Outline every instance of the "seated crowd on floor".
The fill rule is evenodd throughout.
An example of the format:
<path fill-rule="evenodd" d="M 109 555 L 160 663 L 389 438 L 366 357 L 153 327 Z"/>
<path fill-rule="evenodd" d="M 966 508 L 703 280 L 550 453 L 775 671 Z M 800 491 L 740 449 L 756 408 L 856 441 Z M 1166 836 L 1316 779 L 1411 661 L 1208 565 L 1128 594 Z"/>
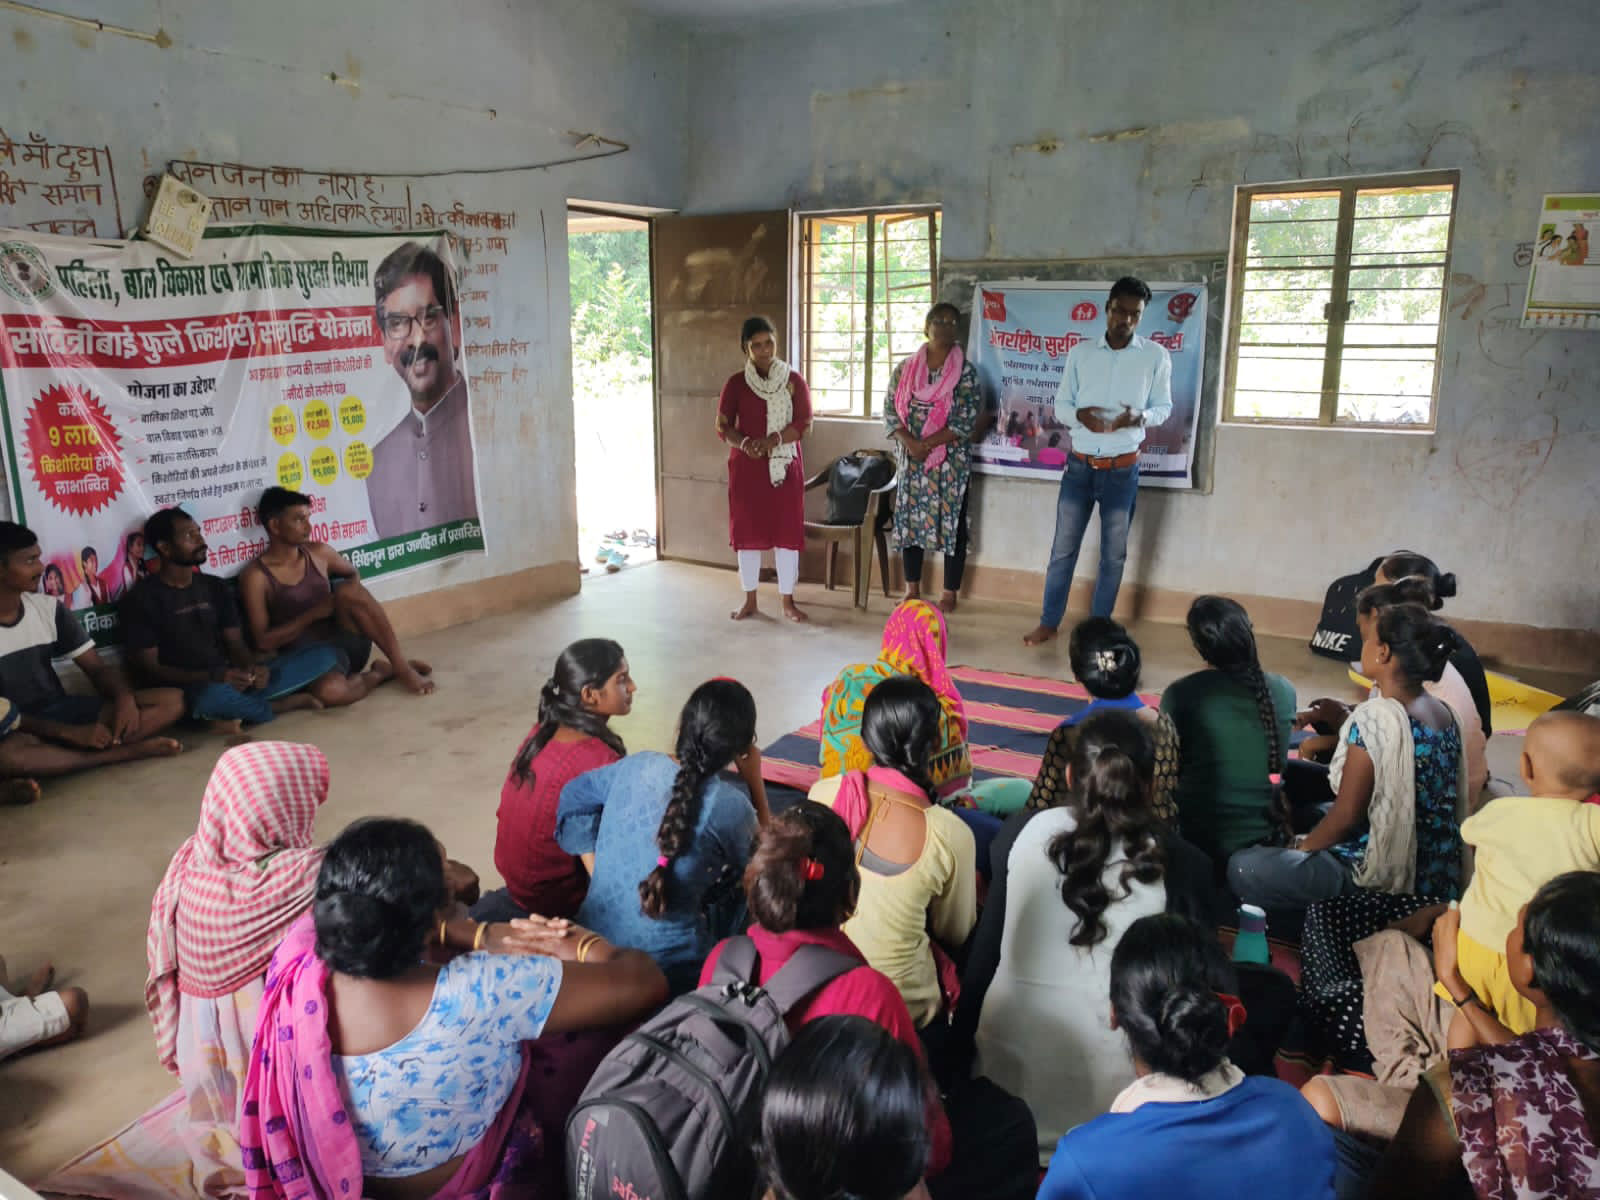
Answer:
<path fill-rule="evenodd" d="M 1231 598 L 1200 596 L 1187 617 L 1198 666 L 1151 704 L 1139 695 L 1141 649 L 1115 620 L 1093 617 L 1072 632 L 1068 656 L 1088 702 L 1051 733 L 1035 779 L 979 779 L 944 612 L 914 597 L 894 609 L 878 659 L 843 668 L 821 697 L 819 779 L 805 797 L 767 790 L 751 692 L 729 677 L 701 683 L 683 703 L 672 753 L 628 749 L 613 723 L 629 715 L 636 686 L 622 645 L 586 638 L 561 651 L 504 780 L 492 858 L 505 886 L 487 893 L 422 824 L 375 815 L 320 843 L 314 821 L 332 781 L 315 747 L 262 740 L 225 751 L 151 906 L 147 999 L 160 1060 L 182 1085 L 182 1176 L 208 1197 L 770 1196 L 778 1200 L 977 1198 L 1600 1196 L 1600 718 L 1553 711 L 1526 731 L 1519 790 L 1487 775 L 1476 655 L 1438 615 L 1433 563 L 1400 553 L 1357 604 L 1368 699 L 1298 706 L 1289 681 L 1262 668 L 1248 614 Z M 37 594 L 38 555 L 24 529 L 0 526 L 0 623 L 18 613 L 0 679 L 15 714 L 0 761 L 16 777 L 171 751 L 159 733 L 181 718 L 256 725 L 289 708 L 352 703 L 392 674 L 419 691 L 428 681 L 341 557 L 308 541 L 294 495 L 262 501 L 272 544 L 231 591 L 202 572 L 204 540 L 181 511 L 154 516 L 145 537 L 158 562 L 125 604 L 132 685 L 98 657 L 61 605 Z M 81 1030 L 87 999 L 31 980 L 0 1029 L 43 1043 Z M 1236 917 L 1261 914 L 1280 941 L 1269 962 L 1233 943 Z M 69 697 L 49 673 L 52 653 L 75 659 L 99 697 Z M 1286 1083 L 1288 1044 L 1322 1070 Z"/>

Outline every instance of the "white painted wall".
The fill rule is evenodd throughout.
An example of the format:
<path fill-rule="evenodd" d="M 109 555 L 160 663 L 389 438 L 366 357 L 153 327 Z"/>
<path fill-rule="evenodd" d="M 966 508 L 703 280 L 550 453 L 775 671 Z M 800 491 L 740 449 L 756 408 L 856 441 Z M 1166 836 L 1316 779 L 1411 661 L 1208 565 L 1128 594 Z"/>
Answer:
<path fill-rule="evenodd" d="M 1539 10 L 1537 35 L 1507 0 L 1351 0 L 1335 4 L 1141 0 L 1101 6 L 1081 0 L 939 0 L 801 20 L 730 25 L 693 45 L 689 212 L 942 202 L 947 258 L 1081 259 L 1133 255 L 1187 255 L 1226 249 L 1235 183 L 1451 166 L 1462 171 L 1437 434 L 1417 435 L 1226 428 L 1218 431 L 1213 495 L 1141 492 L 1127 580 L 1182 591 L 1218 590 L 1319 601 L 1326 582 L 1402 544 L 1428 552 L 1461 578 L 1454 616 L 1567 628 L 1600 628 L 1600 334 L 1521 331 L 1516 320 L 1527 271 L 1513 263 L 1518 242 L 1530 240 L 1543 192 L 1600 188 L 1600 84 L 1587 39 L 1556 33 L 1592 24 L 1592 0 L 1557 0 Z M 984 480 L 976 562 L 1042 572 L 1053 523 L 1054 491 L 1035 482 Z M 1078 565 L 1081 577 L 1094 571 L 1093 534 Z"/>

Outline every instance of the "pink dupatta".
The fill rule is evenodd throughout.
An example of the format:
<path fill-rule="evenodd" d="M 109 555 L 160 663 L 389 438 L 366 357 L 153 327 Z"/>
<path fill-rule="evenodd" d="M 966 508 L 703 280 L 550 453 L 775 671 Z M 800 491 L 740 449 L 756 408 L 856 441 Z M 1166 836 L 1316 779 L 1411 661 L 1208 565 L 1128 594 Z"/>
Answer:
<path fill-rule="evenodd" d="M 901 424 L 909 429 L 909 414 L 912 401 L 931 406 L 919 436 L 926 438 L 946 428 L 953 403 L 954 391 L 960 380 L 965 361 L 963 352 L 959 346 L 951 346 L 937 381 L 930 381 L 926 342 L 902 367 L 894 399 L 895 410 Z M 948 445 L 942 445 L 931 450 L 922 464 L 928 469 L 935 469 L 943 464 L 947 456 Z"/>
<path fill-rule="evenodd" d="M 363 1169 L 358 1146 L 333 1068 L 326 997 L 329 970 L 316 955 L 314 921 L 309 911 L 290 928 L 269 966 L 242 1098 L 239 1133 L 248 1198 L 258 1200 L 358 1200 L 363 1195 Z M 458 1200 L 489 1185 L 498 1168 L 527 1084 L 529 1057 L 525 1047 L 523 1069 L 506 1105 L 435 1200 Z"/>

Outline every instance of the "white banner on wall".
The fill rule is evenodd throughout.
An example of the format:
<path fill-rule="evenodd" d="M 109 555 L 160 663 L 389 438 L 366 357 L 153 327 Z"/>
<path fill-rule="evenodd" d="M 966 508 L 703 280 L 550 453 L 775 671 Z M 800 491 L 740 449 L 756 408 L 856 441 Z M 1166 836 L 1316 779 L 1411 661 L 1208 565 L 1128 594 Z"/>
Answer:
<path fill-rule="evenodd" d="M 1070 434 L 1055 414 L 1054 403 L 1070 349 L 1079 342 L 1103 336 L 1108 283 L 1007 280 L 978 284 L 974 291 L 967 359 L 974 364 L 987 402 L 1000 410 L 995 431 L 974 451 L 974 471 L 1059 482 L 1071 449 Z M 1147 486 L 1186 488 L 1194 487 L 1194 456 L 1204 363 L 1207 292 L 1205 283 L 1148 283 L 1153 295 L 1138 330 L 1139 335 L 1164 345 L 1171 355 L 1173 412 L 1166 422 L 1147 431 L 1140 459 L 1140 483 Z"/>
<path fill-rule="evenodd" d="M 226 231 L 205 239 L 195 260 L 177 261 L 150 242 L 97 242 L 0 231 L 0 409 L 15 518 L 38 533 L 47 562 L 44 590 L 61 592 L 98 637 L 114 631 L 112 604 L 134 576 L 141 524 L 156 509 L 180 505 L 198 520 L 212 549 L 211 570 L 231 576 L 266 544 L 253 512 L 263 489 L 277 484 L 312 496 L 314 536 L 340 549 L 369 577 L 484 549 L 465 346 L 455 288 L 457 268 L 446 235 L 307 234 L 264 228 Z M 414 393 L 434 397 L 424 423 L 413 413 Z M 385 309 L 374 292 L 380 276 L 394 280 Z"/>

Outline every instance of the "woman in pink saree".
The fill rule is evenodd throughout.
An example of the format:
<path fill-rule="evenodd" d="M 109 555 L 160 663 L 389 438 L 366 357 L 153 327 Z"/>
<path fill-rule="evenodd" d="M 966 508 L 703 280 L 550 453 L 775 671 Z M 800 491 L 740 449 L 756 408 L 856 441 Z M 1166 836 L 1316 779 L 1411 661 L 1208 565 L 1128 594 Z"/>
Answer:
<path fill-rule="evenodd" d="M 252 1200 L 325 1200 L 349 1196 L 383 1200 L 560 1197 L 560 1127 L 612 1036 L 577 1036 L 635 1021 L 666 999 L 666 980 L 646 954 L 619 949 L 563 921 L 519 923 L 528 956 L 466 953 L 439 967 L 423 959 L 447 912 L 442 849 L 425 827 L 402 819 L 370 819 L 351 826 L 327 847 L 311 912 L 292 927 L 269 966 L 240 1110 L 240 1139 L 247 1190 Z"/>

